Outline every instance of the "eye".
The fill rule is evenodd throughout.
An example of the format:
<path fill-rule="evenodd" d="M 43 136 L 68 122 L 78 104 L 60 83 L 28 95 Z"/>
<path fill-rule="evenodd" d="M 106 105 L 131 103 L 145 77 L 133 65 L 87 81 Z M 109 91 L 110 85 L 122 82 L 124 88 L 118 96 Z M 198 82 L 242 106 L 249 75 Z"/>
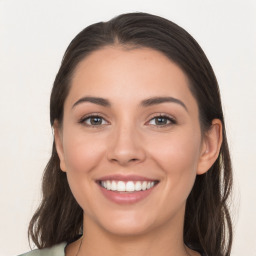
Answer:
<path fill-rule="evenodd" d="M 90 115 L 92 116 L 87 116 L 81 119 L 80 122 L 81 123 L 86 125 L 87 126 L 99 126 L 108 124 L 108 123 L 103 117 L 96 115 Z"/>
<path fill-rule="evenodd" d="M 161 126 L 165 126 L 173 124 L 176 124 L 176 121 L 171 117 L 164 115 L 158 115 L 151 119 L 150 120 L 148 123 L 150 125 Z"/>

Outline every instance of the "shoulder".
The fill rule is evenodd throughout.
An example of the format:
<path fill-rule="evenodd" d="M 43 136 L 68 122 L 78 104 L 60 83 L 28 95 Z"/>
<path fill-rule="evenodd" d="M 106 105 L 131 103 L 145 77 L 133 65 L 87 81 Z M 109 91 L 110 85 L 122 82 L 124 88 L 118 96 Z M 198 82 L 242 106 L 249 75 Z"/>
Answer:
<path fill-rule="evenodd" d="M 21 256 L 65 256 L 65 248 L 67 244 L 68 243 L 60 243 L 62 244 L 54 245 L 53 247 L 41 249 L 37 249 L 24 254 L 18 255 Z"/>

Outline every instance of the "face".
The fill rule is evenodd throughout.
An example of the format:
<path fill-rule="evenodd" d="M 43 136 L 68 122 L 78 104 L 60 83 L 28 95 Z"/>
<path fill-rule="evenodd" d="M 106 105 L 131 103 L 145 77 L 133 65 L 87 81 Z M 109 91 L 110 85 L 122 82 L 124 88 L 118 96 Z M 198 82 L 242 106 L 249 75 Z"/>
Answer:
<path fill-rule="evenodd" d="M 86 222 L 90 225 L 115 234 L 140 234 L 151 231 L 164 226 L 170 228 L 183 222 L 186 200 L 193 186 L 197 173 L 206 171 L 206 167 L 202 163 L 202 159 L 207 147 L 200 129 L 199 115 L 197 103 L 189 88 L 187 77 L 181 69 L 158 51 L 146 48 L 129 50 L 118 47 L 108 47 L 94 52 L 83 60 L 77 67 L 74 74 L 69 94 L 65 102 L 63 123 L 60 129 L 55 122 L 55 137 L 62 170 L 66 172 L 70 187 L 77 201 L 84 210 Z"/>

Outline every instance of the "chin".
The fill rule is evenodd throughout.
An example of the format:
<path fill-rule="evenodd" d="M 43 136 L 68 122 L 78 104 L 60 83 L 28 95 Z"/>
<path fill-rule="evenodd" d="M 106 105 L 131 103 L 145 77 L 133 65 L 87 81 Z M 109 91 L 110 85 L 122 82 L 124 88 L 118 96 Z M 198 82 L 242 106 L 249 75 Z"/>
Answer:
<path fill-rule="evenodd" d="M 120 236 L 131 236 L 142 235 L 148 233 L 153 229 L 154 229 L 155 224 L 157 226 L 156 219 L 155 217 L 149 214 L 143 214 L 136 212 L 126 211 L 125 213 L 123 212 L 118 212 L 109 214 L 104 214 L 104 216 L 99 217 L 97 225 L 99 226 L 109 233 L 113 235 Z"/>
<path fill-rule="evenodd" d="M 142 225 L 142 223 L 138 223 L 137 221 L 129 222 L 128 224 L 127 220 L 125 223 L 111 223 L 111 225 L 105 225 L 105 230 L 114 235 L 122 237 L 123 236 L 137 236 L 145 234 L 150 232 L 150 230 L 151 230 L 149 225 Z"/>

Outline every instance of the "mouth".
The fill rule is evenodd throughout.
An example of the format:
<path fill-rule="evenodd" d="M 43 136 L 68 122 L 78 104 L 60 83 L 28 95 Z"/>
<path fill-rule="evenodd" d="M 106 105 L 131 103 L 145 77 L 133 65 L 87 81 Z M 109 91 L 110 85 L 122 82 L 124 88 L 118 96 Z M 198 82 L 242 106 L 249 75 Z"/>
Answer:
<path fill-rule="evenodd" d="M 111 201 L 116 204 L 132 204 L 137 203 L 144 200 L 151 195 L 157 186 L 161 181 L 156 179 L 135 175 L 125 175 L 113 174 L 115 175 L 110 175 L 99 178 L 96 182 L 105 198 Z"/>
<path fill-rule="evenodd" d="M 155 187 L 160 183 L 160 180 L 145 177 L 136 175 L 121 175 L 115 174 L 117 175 L 111 175 L 102 177 L 96 181 L 104 197 L 116 204 L 133 204 L 142 201 L 146 198 L 150 196 L 155 191 Z"/>
<path fill-rule="evenodd" d="M 117 192 L 122 192 L 131 193 L 149 190 L 150 189 L 157 185 L 160 182 L 157 180 L 136 180 L 138 181 L 130 180 L 126 181 L 120 180 L 99 180 L 98 183 L 101 187 L 107 190 Z"/>

